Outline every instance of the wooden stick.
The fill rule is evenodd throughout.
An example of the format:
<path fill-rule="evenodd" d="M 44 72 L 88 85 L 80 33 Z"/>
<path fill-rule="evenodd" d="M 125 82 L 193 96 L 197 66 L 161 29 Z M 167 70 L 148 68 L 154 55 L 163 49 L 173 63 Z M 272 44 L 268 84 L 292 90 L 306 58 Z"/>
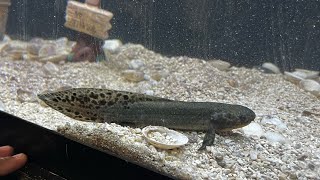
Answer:
<path fill-rule="evenodd" d="M 70 0 L 68 2 L 66 13 L 66 21 L 64 25 L 69 28 L 77 31 L 82 32 L 97 38 L 103 39 L 103 40 L 108 38 L 108 32 L 112 27 L 110 20 L 112 19 L 113 15 L 111 12 L 97 8 L 97 7 Z"/>

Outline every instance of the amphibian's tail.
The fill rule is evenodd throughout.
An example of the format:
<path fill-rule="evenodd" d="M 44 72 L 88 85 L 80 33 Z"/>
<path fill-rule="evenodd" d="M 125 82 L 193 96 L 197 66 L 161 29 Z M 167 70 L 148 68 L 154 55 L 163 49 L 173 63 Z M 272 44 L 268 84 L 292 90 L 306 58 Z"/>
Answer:
<path fill-rule="evenodd" d="M 84 88 L 75 88 L 66 90 L 48 93 L 38 94 L 39 99 L 43 101 L 49 106 L 54 109 L 70 117 L 78 120 L 83 121 L 104 122 L 104 118 L 103 114 L 100 114 L 101 110 L 102 109 L 114 106 L 121 108 L 126 108 L 127 105 L 131 103 L 145 101 L 170 101 L 172 100 L 152 96 L 130 92 L 104 89 Z"/>

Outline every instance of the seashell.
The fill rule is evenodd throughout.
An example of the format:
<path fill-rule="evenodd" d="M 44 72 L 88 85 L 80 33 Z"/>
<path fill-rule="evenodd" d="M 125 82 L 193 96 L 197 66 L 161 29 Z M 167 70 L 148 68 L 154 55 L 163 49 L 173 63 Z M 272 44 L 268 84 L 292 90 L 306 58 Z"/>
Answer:
<path fill-rule="evenodd" d="M 185 145 L 187 142 L 188 144 L 188 137 L 176 131 L 168 129 L 168 128 L 160 126 L 148 126 L 142 129 L 142 131 L 143 136 L 144 136 L 148 142 L 158 148 L 163 149 L 172 149 Z"/>

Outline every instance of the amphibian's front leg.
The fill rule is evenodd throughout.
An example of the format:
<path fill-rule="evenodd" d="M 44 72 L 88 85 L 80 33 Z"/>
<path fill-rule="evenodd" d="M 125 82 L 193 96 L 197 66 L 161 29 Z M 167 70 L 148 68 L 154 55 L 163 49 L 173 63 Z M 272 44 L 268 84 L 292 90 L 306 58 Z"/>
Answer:
<path fill-rule="evenodd" d="M 204 137 L 204 139 L 202 145 L 198 150 L 199 151 L 206 149 L 206 146 L 210 146 L 214 144 L 215 136 L 215 130 L 214 123 L 210 123 L 212 122 L 210 121 L 209 129 L 207 131 Z"/>
<path fill-rule="evenodd" d="M 212 115 L 210 120 L 209 123 L 209 127 L 205 135 L 202 145 L 198 150 L 200 151 L 205 149 L 207 147 L 205 146 L 210 146 L 214 144 L 216 131 L 220 129 L 223 125 L 220 123 L 228 123 L 229 119 L 230 119 L 229 114 L 223 113 L 216 113 Z"/>

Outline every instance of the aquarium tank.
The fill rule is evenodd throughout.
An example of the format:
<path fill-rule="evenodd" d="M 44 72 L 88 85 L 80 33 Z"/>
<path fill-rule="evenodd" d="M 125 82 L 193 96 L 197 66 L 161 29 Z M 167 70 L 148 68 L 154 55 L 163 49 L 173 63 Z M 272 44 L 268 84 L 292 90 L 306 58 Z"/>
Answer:
<path fill-rule="evenodd" d="M 146 0 L 113 1 L 87 0 L 58 0 L 48 1 L 0 0 L 0 176 L 21 179 L 99 179 L 103 178 L 138 179 L 145 177 L 152 179 L 318 179 L 320 175 L 320 18 L 320 2 L 316 0 L 306 1 L 300 0 L 266 1 L 241 0 L 237 1 L 217 0 L 180 1 Z"/>

